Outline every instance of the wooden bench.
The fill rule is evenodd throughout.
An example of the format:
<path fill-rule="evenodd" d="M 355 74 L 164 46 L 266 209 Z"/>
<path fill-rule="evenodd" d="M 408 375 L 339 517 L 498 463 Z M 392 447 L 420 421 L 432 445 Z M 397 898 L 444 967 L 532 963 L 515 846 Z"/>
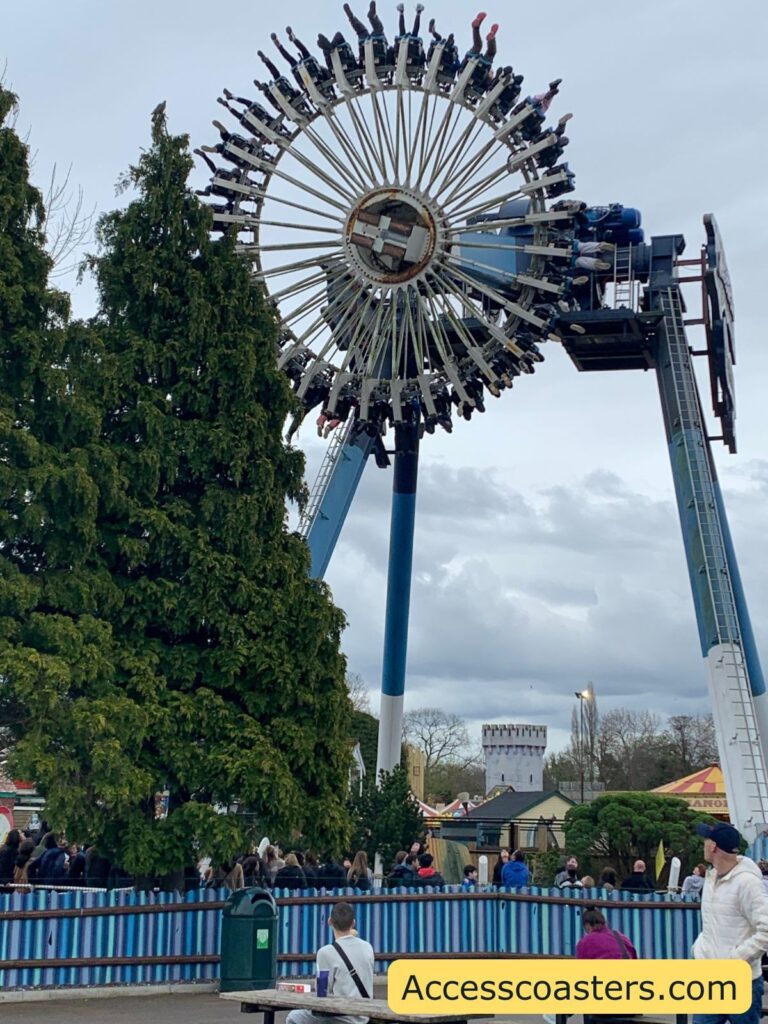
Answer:
<path fill-rule="evenodd" d="M 493 1018 L 495 1014 L 429 1014 L 407 1015 L 392 1011 L 385 999 L 354 999 L 334 997 L 319 997 L 312 993 L 303 993 L 271 989 L 220 993 L 220 998 L 240 1002 L 242 1012 L 264 1014 L 264 1024 L 274 1024 L 276 1012 L 301 1008 L 327 1014 L 368 1017 L 371 1024 L 465 1024 L 468 1020 Z M 594 1017 L 598 1024 L 608 1024 L 613 1019 L 625 1024 L 668 1024 L 669 1017 L 654 1015 L 621 1015 L 614 1018 L 609 1014 Z M 554 1015 L 555 1024 L 566 1024 L 570 1018 L 580 1018 L 580 1014 L 563 1014 Z M 689 1014 L 674 1014 L 675 1024 L 688 1024 Z"/>
<path fill-rule="evenodd" d="M 372 1024 L 461 1024 L 472 1019 L 488 1019 L 493 1014 L 429 1014 L 407 1015 L 392 1011 L 385 999 L 356 999 L 333 997 L 319 997 L 314 994 L 264 989 L 219 994 L 221 999 L 240 1001 L 242 1013 L 264 1013 L 264 1024 L 274 1024 L 275 1013 L 301 1008 L 321 1013 L 343 1016 L 366 1016 Z"/>

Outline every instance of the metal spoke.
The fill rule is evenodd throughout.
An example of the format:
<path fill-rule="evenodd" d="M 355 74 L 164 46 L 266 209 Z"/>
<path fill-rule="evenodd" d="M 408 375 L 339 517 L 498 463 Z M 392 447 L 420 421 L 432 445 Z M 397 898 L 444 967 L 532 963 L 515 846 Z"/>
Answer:
<path fill-rule="evenodd" d="M 491 209 L 498 209 L 502 205 L 514 199 L 520 198 L 523 194 L 519 186 L 513 190 L 498 196 L 491 197 L 473 207 L 464 208 L 454 211 L 451 219 L 465 221 L 470 217 L 486 212 Z"/>
<path fill-rule="evenodd" d="M 431 113 L 429 113 L 429 124 L 426 130 L 421 132 L 421 139 L 419 159 L 418 175 L 416 185 L 418 185 L 426 168 L 426 157 L 428 149 L 428 144 L 431 137 L 437 110 L 437 100 L 435 99 L 431 105 Z M 431 94 L 425 92 L 424 97 L 424 110 L 425 114 L 424 123 L 426 124 L 427 111 Z"/>
<path fill-rule="evenodd" d="M 288 324 L 295 320 L 300 318 L 307 313 L 318 306 L 322 305 L 328 301 L 328 291 L 327 284 L 332 278 L 324 276 L 319 279 L 315 277 L 315 282 L 322 285 L 318 292 L 313 296 L 306 300 L 300 305 L 284 315 L 282 319 L 285 324 Z M 334 279 L 342 275 L 340 274 L 335 274 Z"/>
<path fill-rule="evenodd" d="M 269 195 L 263 191 L 260 198 L 273 202 L 310 213 L 316 216 L 339 223 L 344 223 L 344 218 L 335 215 L 327 212 L 318 210 L 314 208 L 288 200 L 279 196 Z"/>
<path fill-rule="evenodd" d="M 461 168 L 461 162 L 464 157 L 464 152 L 468 145 L 472 147 L 482 133 L 485 127 L 482 123 L 470 121 L 454 147 L 452 158 L 447 164 L 441 183 L 436 185 L 433 193 L 436 199 L 446 188 L 446 184 L 458 164 Z"/>
<path fill-rule="evenodd" d="M 378 102 L 378 94 L 376 90 L 371 90 L 369 96 L 371 103 L 376 131 L 379 144 L 379 151 L 383 153 L 385 149 L 389 156 L 390 161 L 394 169 L 394 155 L 391 137 L 386 130 L 387 126 L 382 117 Z"/>
<path fill-rule="evenodd" d="M 342 122 L 337 118 L 335 109 L 325 105 L 322 110 L 324 121 L 341 146 L 350 162 L 350 166 L 346 168 L 351 174 L 354 169 L 357 176 L 357 188 L 367 188 L 366 176 L 370 179 L 371 183 L 375 181 L 375 175 L 365 153 L 361 153 L 355 146 L 352 140 L 347 133 Z M 332 151 L 325 141 L 318 137 L 324 148 Z M 334 153 L 334 161 L 344 167 L 343 161 L 339 160 Z"/>
<path fill-rule="evenodd" d="M 394 346 L 392 350 L 392 377 L 408 377 L 409 373 L 408 366 L 409 359 L 406 349 L 406 312 L 402 307 L 402 303 L 407 300 L 406 290 L 402 289 L 394 294 L 395 300 L 392 304 L 395 310 L 395 329 Z"/>
<path fill-rule="evenodd" d="M 450 382 L 461 399 L 474 405 L 465 390 L 459 376 L 454 355 L 450 350 L 450 341 L 441 320 L 437 300 L 437 294 L 427 281 L 428 298 L 436 331 L 436 337 L 443 339 L 437 343 L 443 363 L 443 369 Z"/>
<path fill-rule="evenodd" d="M 570 222 L 572 215 L 565 211 L 554 211 L 549 213 L 531 214 L 506 219 L 486 220 L 470 225 L 452 225 L 445 228 L 445 234 L 450 235 L 459 234 L 469 231 L 487 233 L 503 229 L 550 223 L 554 223 L 558 221 Z"/>
<path fill-rule="evenodd" d="M 397 181 L 400 181 L 399 171 L 401 163 L 401 137 L 403 142 L 402 158 L 403 164 L 407 167 L 408 149 L 408 140 L 406 134 L 405 113 L 402 89 L 398 89 L 395 94 L 396 98 L 396 120 L 395 129 L 396 151 L 396 160 L 398 171 Z"/>
<path fill-rule="evenodd" d="M 446 268 L 447 273 L 453 276 L 455 284 L 456 278 L 482 293 L 507 310 L 512 316 L 516 316 L 543 330 L 547 327 L 546 322 L 516 302 L 507 299 L 494 289 L 484 283 L 465 274 L 456 268 Z"/>
<path fill-rule="evenodd" d="M 365 375 L 369 377 L 377 374 L 377 365 L 384 341 L 384 333 L 382 329 L 382 322 L 388 309 L 383 291 L 381 289 L 376 295 L 378 303 L 374 322 L 365 345 L 361 347 L 359 354 L 361 363 L 365 360 Z"/>
<path fill-rule="evenodd" d="M 421 303 L 418 291 L 414 288 L 407 289 L 407 299 L 408 321 L 411 329 L 410 334 L 413 341 L 415 360 L 419 373 L 422 373 L 424 368 L 424 349 L 421 336 L 414 321 L 414 303 L 415 301 L 417 310 L 421 307 Z M 414 302 L 410 301 L 413 294 Z"/>
<path fill-rule="evenodd" d="M 458 107 L 456 119 L 452 119 L 449 131 L 446 131 L 434 160 L 434 167 L 432 175 L 426 187 L 427 191 L 434 193 L 433 187 L 442 171 L 445 159 L 445 155 L 449 150 L 455 133 L 460 123 L 462 108 Z"/>
<path fill-rule="evenodd" d="M 448 104 L 433 141 L 425 158 L 424 163 L 416 183 L 416 187 L 420 187 L 422 178 L 427 171 L 434 152 L 444 139 L 448 132 L 456 110 L 460 111 L 462 107 L 457 107 L 453 104 Z"/>
<path fill-rule="evenodd" d="M 458 256 L 454 256 L 444 265 L 452 267 L 471 267 L 483 271 L 487 274 L 491 274 L 502 277 L 512 285 L 517 284 L 517 274 L 513 272 L 500 269 L 490 265 L 470 260 Z"/>
<path fill-rule="evenodd" d="M 346 272 L 345 264 L 340 261 L 338 261 L 333 270 L 329 272 L 323 268 L 320 273 L 308 278 L 304 278 L 282 290 L 271 294 L 272 301 L 279 301 L 293 296 L 308 288 L 313 286 L 318 283 L 326 283 Z M 318 263 L 314 261 L 312 266 L 317 267 Z"/>
<path fill-rule="evenodd" d="M 275 221 L 268 220 L 259 218 L 259 226 L 266 226 L 300 230 L 310 232 L 330 234 L 341 237 L 341 233 L 338 229 L 322 227 L 309 224 L 303 224 Z"/>
<path fill-rule="evenodd" d="M 348 112 L 357 133 L 362 149 L 371 155 L 382 177 L 386 180 L 386 172 L 383 155 L 376 145 L 363 115 L 360 97 L 356 94 L 351 97 L 347 107 Z"/>
<path fill-rule="evenodd" d="M 378 326 L 381 320 L 383 301 L 376 289 L 370 289 L 365 307 L 357 315 L 357 324 L 354 334 L 350 340 L 341 369 L 346 370 L 350 368 L 350 363 L 354 359 L 361 363 L 367 358 L 367 354 L 378 335 Z M 367 311 L 373 306 L 374 300 L 378 303 L 373 324 L 367 334 L 365 321 Z M 360 372 L 358 367 L 353 372 Z"/>
<path fill-rule="evenodd" d="M 445 310 L 445 314 L 451 322 L 458 336 L 465 346 L 468 355 L 490 383 L 496 382 L 497 375 L 488 364 L 481 349 L 475 339 L 470 334 L 461 318 L 457 316 L 449 300 L 444 294 L 438 297 L 442 302 Z M 471 315 L 476 315 L 476 309 L 454 288 L 454 292 Z"/>
<path fill-rule="evenodd" d="M 464 202 L 469 202 L 478 196 L 484 193 L 504 177 L 508 176 L 508 171 L 504 165 L 489 174 L 478 182 L 470 185 L 462 192 L 458 192 L 454 191 L 444 202 L 445 209 L 451 211 L 455 205 Z"/>
<path fill-rule="evenodd" d="M 343 204 L 320 192 L 301 181 L 296 179 L 282 171 L 280 168 L 274 168 L 271 173 L 277 177 L 296 187 L 301 191 L 307 192 L 315 197 L 339 210 L 344 211 L 348 210 L 348 205 Z"/>
<path fill-rule="evenodd" d="M 377 177 L 367 151 L 363 145 L 356 149 L 352 140 L 348 135 L 340 121 L 335 115 L 335 110 L 324 111 L 327 122 L 342 146 L 349 159 L 357 161 L 369 179 L 372 186 L 376 183 Z"/>
<path fill-rule="evenodd" d="M 344 199 L 350 201 L 353 195 L 328 173 L 321 168 L 315 161 L 306 156 L 294 145 L 286 148 L 285 152 Z M 311 137 L 308 133 L 312 130 L 307 127 L 301 135 Z M 276 168 L 274 173 L 278 174 L 282 173 Z M 357 187 L 352 182 L 353 188 Z"/>
<path fill-rule="evenodd" d="M 496 243 L 492 242 L 468 241 L 462 239 L 457 243 L 463 248 L 511 251 L 540 255 L 553 255 L 564 258 L 570 255 L 570 249 L 559 248 L 552 246 L 539 246 L 532 244 L 506 244 L 500 241 Z M 468 233 L 473 233 L 474 224 L 463 229 Z M 546 253 L 542 253 L 543 249 L 547 249 Z M 503 236 L 512 238 L 513 236 Z"/>
<path fill-rule="evenodd" d="M 356 192 L 367 187 L 365 180 L 353 173 L 356 169 L 356 160 L 348 164 L 340 160 L 327 144 L 311 127 L 307 126 L 302 133 L 302 137 L 306 137 L 351 187 Z M 293 153 L 293 148 L 288 151 Z"/>
<path fill-rule="evenodd" d="M 408 94 L 407 140 L 406 157 L 406 185 L 410 185 L 410 170 L 412 163 L 412 155 L 415 150 L 413 131 L 413 112 L 412 107 L 413 93 L 409 89 Z"/>
<path fill-rule="evenodd" d="M 505 167 L 507 162 L 509 151 L 507 147 L 495 140 L 491 140 L 483 146 L 479 150 L 466 165 L 457 169 L 455 173 L 451 170 L 447 172 L 445 177 L 435 192 L 436 197 L 441 196 L 449 188 L 454 189 L 447 198 L 442 201 L 447 203 L 457 190 L 466 185 L 475 175 L 479 171 L 486 166 L 499 155 L 503 158 Z"/>
<path fill-rule="evenodd" d="M 425 278 L 423 283 L 426 293 L 426 298 L 430 315 L 425 321 L 439 354 L 443 366 L 448 363 L 453 361 L 453 357 L 446 345 L 448 340 L 442 329 L 438 310 L 434 302 L 436 296 L 428 278 Z"/>
<path fill-rule="evenodd" d="M 508 350 L 521 358 L 524 354 L 523 349 L 508 335 L 495 324 L 486 319 L 484 325 L 490 336 L 500 343 Z M 444 287 L 460 302 L 463 307 L 473 315 L 477 315 L 477 309 L 462 289 L 447 275 L 443 273 L 440 278 Z"/>
<path fill-rule="evenodd" d="M 277 276 L 298 271 L 304 269 L 317 267 L 318 263 L 317 256 L 303 261 L 297 261 L 292 263 L 270 268 L 266 270 L 260 269 L 253 274 L 255 278 L 260 279 Z"/>
<path fill-rule="evenodd" d="M 346 351 L 338 347 L 338 337 L 352 323 L 356 324 L 353 334 L 349 341 L 342 367 L 346 366 L 352 355 L 356 353 L 355 343 L 361 331 L 365 330 L 365 313 L 372 301 L 374 295 L 370 290 L 366 293 L 368 297 L 361 310 L 354 299 L 365 291 L 357 282 L 351 281 L 339 297 L 339 304 L 346 304 L 346 308 L 338 323 L 333 326 L 326 324 L 329 328 L 331 333 L 329 338 L 319 352 L 317 358 L 323 360 L 335 346 L 340 351 Z M 346 297 L 351 291 L 351 298 Z"/>
<path fill-rule="evenodd" d="M 320 241 L 312 242 L 307 241 L 303 242 L 285 243 L 270 245 L 260 245 L 260 252 L 283 251 L 313 249 L 336 249 L 341 253 L 341 249 L 338 241 Z"/>

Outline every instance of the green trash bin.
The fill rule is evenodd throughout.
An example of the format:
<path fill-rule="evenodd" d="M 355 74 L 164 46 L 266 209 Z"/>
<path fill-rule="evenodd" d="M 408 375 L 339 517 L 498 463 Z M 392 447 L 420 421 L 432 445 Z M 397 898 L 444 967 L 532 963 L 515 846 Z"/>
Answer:
<path fill-rule="evenodd" d="M 222 921 L 220 991 L 227 992 L 274 988 L 277 976 L 277 933 L 278 913 L 276 903 L 271 893 L 258 887 L 236 890 L 228 898 L 224 907 Z"/>

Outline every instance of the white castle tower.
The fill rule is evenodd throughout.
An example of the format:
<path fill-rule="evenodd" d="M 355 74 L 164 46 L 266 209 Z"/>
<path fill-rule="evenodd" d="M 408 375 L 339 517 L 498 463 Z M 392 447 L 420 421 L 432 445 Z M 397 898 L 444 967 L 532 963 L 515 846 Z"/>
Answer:
<path fill-rule="evenodd" d="M 543 791 L 543 762 L 546 748 L 547 726 L 519 724 L 491 725 L 482 726 L 482 744 L 484 753 L 487 794 L 496 786 L 510 786 L 517 792 Z"/>

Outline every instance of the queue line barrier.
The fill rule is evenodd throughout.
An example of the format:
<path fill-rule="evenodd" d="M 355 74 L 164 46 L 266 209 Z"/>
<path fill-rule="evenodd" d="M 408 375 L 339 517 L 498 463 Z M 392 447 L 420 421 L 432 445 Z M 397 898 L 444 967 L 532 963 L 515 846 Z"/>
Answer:
<path fill-rule="evenodd" d="M 278 963 L 281 976 L 313 974 L 315 950 L 329 940 L 328 918 L 333 904 L 343 897 L 355 906 L 358 931 L 375 946 L 377 972 L 384 973 L 391 962 L 401 957 L 571 957 L 582 934 L 581 915 L 586 904 L 606 908 L 610 925 L 628 935 L 643 958 L 686 958 L 700 927 L 699 903 L 661 895 L 637 896 L 596 890 L 565 898 L 559 890 L 491 891 L 464 894 L 452 887 L 442 892 L 397 890 L 360 893 L 350 890 L 294 892 L 275 889 L 279 910 Z M 204 889 L 186 894 L 81 890 L 64 892 L 46 891 L 0 895 L 0 989 L 14 989 L 186 983 L 211 981 L 218 978 L 221 914 L 228 891 Z"/>

